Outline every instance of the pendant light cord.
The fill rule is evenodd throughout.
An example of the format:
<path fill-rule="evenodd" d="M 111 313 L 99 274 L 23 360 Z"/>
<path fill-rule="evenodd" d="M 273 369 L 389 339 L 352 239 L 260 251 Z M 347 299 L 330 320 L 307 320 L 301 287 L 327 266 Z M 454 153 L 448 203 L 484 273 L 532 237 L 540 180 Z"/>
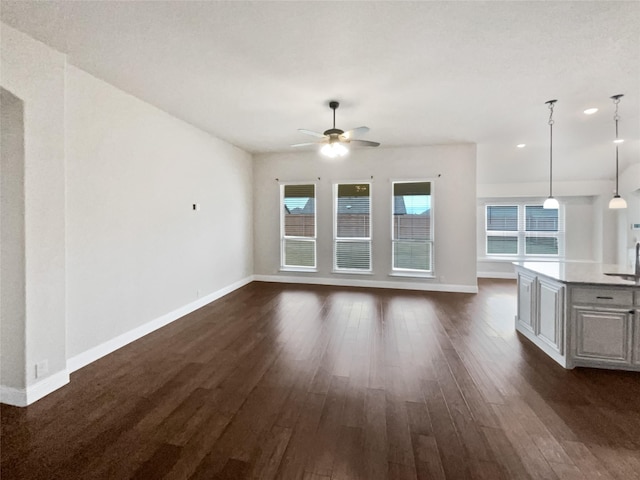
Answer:
<path fill-rule="evenodd" d="M 616 165 L 616 183 L 615 196 L 619 196 L 619 177 L 618 173 L 619 171 L 618 142 L 617 144 L 618 136 L 618 123 L 619 119 L 618 110 L 618 105 L 620 101 L 620 96 L 613 97 L 615 106 L 615 112 L 614 116 L 615 126 L 615 137 L 616 141 L 615 145 Z"/>
<path fill-rule="evenodd" d="M 553 117 L 553 113 L 554 105 L 557 100 L 551 100 L 546 102 L 549 106 L 550 113 L 548 122 L 550 130 L 550 176 L 549 174 L 550 182 L 550 190 L 549 197 L 552 197 L 552 163 L 553 141 L 553 126 L 554 122 Z"/>
<path fill-rule="evenodd" d="M 612 99 L 615 106 L 615 112 L 613 117 L 615 125 L 615 141 L 614 139 L 615 147 L 615 193 L 609 204 L 609 209 L 623 209 L 627 208 L 627 202 L 619 195 L 619 144 L 624 141 L 619 138 L 619 131 L 618 126 L 620 118 L 618 114 L 618 110 L 620 101 L 620 98 L 624 96 L 623 93 L 609 97 Z"/>

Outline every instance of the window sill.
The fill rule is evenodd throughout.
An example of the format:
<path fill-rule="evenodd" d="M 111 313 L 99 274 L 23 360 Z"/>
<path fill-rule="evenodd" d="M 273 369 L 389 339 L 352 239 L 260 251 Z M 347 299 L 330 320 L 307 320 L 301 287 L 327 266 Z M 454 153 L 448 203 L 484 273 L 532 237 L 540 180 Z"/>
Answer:
<path fill-rule="evenodd" d="M 312 273 L 316 273 L 318 272 L 317 268 L 297 267 L 280 267 L 279 271 L 282 272 L 295 272 Z"/>
<path fill-rule="evenodd" d="M 333 269 L 332 272 L 334 274 L 344 274 L 353 275 L 351 274 L 358 275 L 373 275 L 373 271 L 369 271 L 349 270 L 341 270 Z"/>
<path fill-rule="evenodd" d="M 505 263 L 527 261 L 552 262 L 560 262 L 565 261 L 565 257 L 535 256 L 515 256 L 511 257 L 497 256 L 495 257 L 478 257 L 477 260 L 478 263 Z"/>
<path fill-rule="evenodd" d="M 437 277 L 432 273 L 409 272 L 393 271 L 389 273 L 389 276 L 396 277 L 420 278 L 425 279 L 434 279 Z"/>

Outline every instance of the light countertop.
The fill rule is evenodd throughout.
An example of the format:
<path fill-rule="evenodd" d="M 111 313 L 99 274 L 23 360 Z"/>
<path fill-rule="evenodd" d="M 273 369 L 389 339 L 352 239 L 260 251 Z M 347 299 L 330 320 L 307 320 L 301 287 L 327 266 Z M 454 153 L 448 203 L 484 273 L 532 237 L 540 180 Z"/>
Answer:
<path fill-rule="evenodd" d="M 619 277 L 605 275 L 605 273 L 616 273 L 633 274 L 632 269 L 613 264 L 590 263 L 578 262 L 514 262 L 514 266 L 526 269 L 537 274 L 565 283 L 596 285 L 625 286 L 640 286 L 640 284 L 631 280 L 625 280 Z"/>

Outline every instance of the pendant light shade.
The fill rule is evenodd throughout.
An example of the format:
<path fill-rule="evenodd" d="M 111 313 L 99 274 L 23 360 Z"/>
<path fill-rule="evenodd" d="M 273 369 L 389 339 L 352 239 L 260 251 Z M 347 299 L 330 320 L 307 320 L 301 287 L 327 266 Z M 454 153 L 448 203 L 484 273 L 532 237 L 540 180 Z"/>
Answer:
<path fill-rule="evenodd" d="M 544 209 L 557 209 L 559 208 L 559 204 L 558 200 L 553 197 L 549 197 L 544 201 L 543 206 Z"/>
<path fill-rule="evenodd" d="M 618 136 L 618 122 L 620 118 L 618 114 L 618 105 L 623 94 L 619 94 L 611 97 L 615 105 L 615 112 L 614 116 L 615 128 L 615 138 L 614 142 L 615 146 L 615 151 L 616 167 L 615 178 L 616 184 L 614 197 L 609 201 L 609 209 L 627 209 L 627 202 L 619 195 L 618 187 L 619 179 L 619 169 L 618 152 L 619 144 L 623 142 Z"/>
<path fill-rule="evenodd" d="M 618 195 L 616 195 L 610 200 L 609 204 L 609 208 L 612 209 L 626 209 L 627 207 L 627 203 L 623 198 Z"/>
<path fill-rule="evenodd" d="M 548 106 L 550 113 L 548 123 L 550 130 L 550 143 L 549 166 L 550 170 L 549 179 L 549 196 L 543 204 L 543 209 L 559 209 L 559 204 L 558 200 L 553 197 L 552 190 L 552 178 L 553 170 L 552 166 L 553 138 L 553 126 L 554 122 L 553 117 L 553 113 L 554 105 L 557 100 L 550 100 L 545 102 Z"/>

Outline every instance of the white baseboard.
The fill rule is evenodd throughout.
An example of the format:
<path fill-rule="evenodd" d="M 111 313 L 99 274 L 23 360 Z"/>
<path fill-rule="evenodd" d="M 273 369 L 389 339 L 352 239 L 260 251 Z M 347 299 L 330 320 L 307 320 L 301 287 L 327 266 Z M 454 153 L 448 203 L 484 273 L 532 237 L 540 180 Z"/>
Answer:
<path fill-rule="evenodd" d="M 463 293 L 478 293 L 478 286 L 465 285 L 430 283 L 424 282 L 418 283 L 412 282 L 384 281 L 368 280 L 348 278 L 343 279 L 300 276 L 262 275 L 254 275 L 254 281 L 286 283 L 311 284 L 320 285 L 358 287 L 397 289 L 407 290 L 430 291 L 452 292 Z"/>
<path fill-rule="evenodd" d="M 208 295 L 155 319 L 99 345 L 79 354 L 67 359 L 67 370 L 72 373 L 93 362 L 154 331 L 204 306 L 253 281 L 253 276 L 249 276 L 241 280 Z"/>
<path fill-rule="evenodd" d="M 23 407 L 27 405 L 27 398 L 26 389 L 18 389 L 2 385 L 0 385 L 0 403 L 6 404 L 19 407 Z"/>
<path fill-rule="evenodd" d="M 25 407 L 31 404 L 56 390 L 69 383 L 69 371 L 63 370 L 41 380 L 29 386 L 25 389 L 18 389 L 2 385 L 0 388 L 0 402 L 11 405 L 21 407 Z"/>
<path fill-rule="evenodd" d="M 484 278 L 505 279 L 516 279 L 517 277 L 515 272 L 478 272 L 477 275 L 478 278 Z"/>

